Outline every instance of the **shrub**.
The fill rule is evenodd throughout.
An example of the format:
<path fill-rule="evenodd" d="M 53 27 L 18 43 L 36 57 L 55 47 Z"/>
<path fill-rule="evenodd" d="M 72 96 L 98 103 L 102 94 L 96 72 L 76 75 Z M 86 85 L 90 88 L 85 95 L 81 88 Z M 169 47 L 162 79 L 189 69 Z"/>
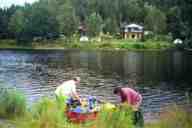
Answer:
<path fill-rule="evenodd" d="M 135 43 L 134 45 L 133 43 L 133 48 L 138 49 L 143 49 L 144 47 L 144 45 L 140 43 Z"/>
<path fill-rule="evenodd" d="M 127 43 L 122 43 L 118 46 L 121 48 L 125 49 L 129 49 L 133 46 L 131 44 Z"/>

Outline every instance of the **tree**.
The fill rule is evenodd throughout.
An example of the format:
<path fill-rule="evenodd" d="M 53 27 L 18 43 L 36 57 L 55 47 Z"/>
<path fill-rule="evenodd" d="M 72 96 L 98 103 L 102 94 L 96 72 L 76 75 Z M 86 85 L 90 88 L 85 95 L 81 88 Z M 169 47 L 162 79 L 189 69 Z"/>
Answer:
<path fill-rule="evenodd" d="M 168 32 L 171 32 L 174 39 L 176 38 L 180 38 L 183 39 L 185 35 L 183 35 L 184 33 L 184 28 L 183 24 L 184 24 L 181 17 L 181 11 L 178 6 L 176 7 L 170 8 L 168 12 L 167 13 L 167 24 L 168 24 L 167 28 Z"/>
<path fill-rule="evenodd" d="M 120 32 L 120 27 L 119 29 L 118 20 L 117 22 L 115 18 L 107 18 L 104 22 L 103 30 L 105 33 L 109 33 L 112 34 L 112 35 L 117 33 Z"/>
<path fill-rule="evenodd" d="M 166 28 L 167 26 L 166 22 L 167 18 L 166 20 L 166 15 L 160 10 L 155 7 L 151 6 L 147 6 L 147 14 L 144 20 L 145 27 L 147 30 L 151 30 L 152 31 L 156 34 L 162 34 L 166 32 Z"/>
<path fill-rule="evenodd" d="M 185 38 L 187 46 L 188 47 L 192 48 L 192 16 L 191 18 L 192 10 L 192 2 L 189 0 L 183 0 L 183 1 L 180 6 L 181 10 L 183 15 L 182 14 L 182 19 L 184 23 L 185 27 L 184 29 L 185 31 Z"/>
<path fill-rule="evenodd" d="M 59 32 L 58 23 L 56 19 L 56 16 L 51 13 L 47 7 L 49 7 L 45 4 L 37 4 L 33 6 L 31 12 L 31 16 L 30 16 L 27 24 L 27 28 L 31 33 L 34 36 L 32 37 L 39 36 L 45 38 L 53 38 L 53 37 L 58 35 Z"/>
<path fill-rule="evenodd" d="M 59 27 L 60 33 L 63 33 L 64 35 L 69 37 L 72 36 L 73 32 L 74 34 L 76 30 L 77 30 L 79 21 L 78 17 L 76 15 L 75 10 L 72 5 L 70 0 L 68 0 L 64 3 L 66 4 L 60 5 L 61 6 L 57 9 L 59 10 L 56 16 L 57 18 L 58 24 L 59 22 Z"/>
<path fill-rule="evenodd" d="M 103 21 L 100 15 L 96 13 L 92 13 L 88 18 L 87 16 L 86 22 L 88 27 L 89 33 L 91 36 L 96 36 L 101 32 L 103 27 L 102 28 L 103 24 Z"/>
<path fill-rule="evenodd" d="M 16 13 L 11 17 L 9 25 L 10 30 L 15 33 L 16 36 L 18 41 L 24 41 L 31 42 L 34 37 L 49 38 L 53 38 L 53 37 L 58 35 L 58 24 L 55 16 L 50 12 L 49 11 L 46 5 L 47 4 L 43 4 L 37 3 L 32 6 L 28 4 L 29 5 L 26 5 L 22 8 L 16 11 Z"/>
<path fill-rule="evenodd" d="M 15 12 L 16 10 L 20 8 L 21 7 L 15 6 L 11 6 L 10 8 L 2 9 L 0 7 L 0 38 L 6 39 L 7 38 L 14 38 L 14 35 L 13 34 L 8 28 L 9 21 L 11 17 Z"/>
<path fill-rule="evenodd" d="M 13 32 L 15 35 L 15 37 L 20 38 L 25 32 L 26 28 L 26 24 L 25 20 L 26 22 L 25 18 L 24 13 L 23 11 L 19 9 L 19 10 L 16 11 L 14 15 L 10 18 L 9 26 L 9 30 Z"/>

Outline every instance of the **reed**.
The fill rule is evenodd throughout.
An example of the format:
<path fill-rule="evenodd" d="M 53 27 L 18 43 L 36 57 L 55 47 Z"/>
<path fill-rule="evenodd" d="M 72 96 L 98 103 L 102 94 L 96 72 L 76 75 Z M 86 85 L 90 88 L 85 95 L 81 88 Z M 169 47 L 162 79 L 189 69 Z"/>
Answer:
<path fill-rule="evenodd" d="M 26 110 L 26 101 L 25 97 L 21 92 L 20 94 L 17 90 L 13 89 L 1 88 L 0 93 L 0 117 L 9 118 L 21 116 L 25 114 Z"/>

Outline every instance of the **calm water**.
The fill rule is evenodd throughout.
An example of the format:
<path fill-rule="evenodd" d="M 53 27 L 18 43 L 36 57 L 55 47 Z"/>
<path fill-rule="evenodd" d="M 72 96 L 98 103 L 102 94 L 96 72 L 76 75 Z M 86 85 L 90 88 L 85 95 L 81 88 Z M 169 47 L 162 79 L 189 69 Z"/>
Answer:
<path fill-rule="evenodd" d="M 131 79 L 137 80 L 138 84 L 135 88 L 140 91 L 144 98 L 143 104 L 142 106 L 145 113 L 145 117 L 148 118 L 152 117 L 165 110 L 165 107 L 171 104 L 176 103 L 180 105 L 184 105 L 188 103 L 187 97 L 191 94 L 191 86 L 192 80 L 191 76 L 192 72 L 192 53 L 188 52 L 171 51 L 157 52 L 126 52 L 92 51 L 64 50 L 66 51 L 16 51 L 2 50 L 0 53 L 0 82 L 8 87 L 15 87 L 26 95 L 29 103 L 36 102 L 41 97 L 46 96 L 54 98 L 54 91 L 57 85 L 61 84 L 65 80 L 69 79 L 74 76 L 80 76 L 82 80 L 78 89 L 81 95 L 94 95 L 101 99 L 108 100 L 111 102 L 118 103 L 118 98 L 112 94 L 112 91 L 115 86 L 126 86 L 128 80 Z"/>

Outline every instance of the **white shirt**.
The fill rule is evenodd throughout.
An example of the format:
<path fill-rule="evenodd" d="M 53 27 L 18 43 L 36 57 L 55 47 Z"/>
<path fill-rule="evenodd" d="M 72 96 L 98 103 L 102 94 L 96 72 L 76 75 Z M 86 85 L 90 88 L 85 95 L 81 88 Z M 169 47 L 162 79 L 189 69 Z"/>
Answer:
<path fill-rule="evenodd" d="M 70 81 L 66 81 L 63 83 L 58 87 L 57 88 L 55 92 L 56 95 L 59 96 L 66 96 L 73 97 L 74 95 L 75 92 L 76 94 L 76 88 L 75 81 L 73 80 L 68 80 Z"/>

